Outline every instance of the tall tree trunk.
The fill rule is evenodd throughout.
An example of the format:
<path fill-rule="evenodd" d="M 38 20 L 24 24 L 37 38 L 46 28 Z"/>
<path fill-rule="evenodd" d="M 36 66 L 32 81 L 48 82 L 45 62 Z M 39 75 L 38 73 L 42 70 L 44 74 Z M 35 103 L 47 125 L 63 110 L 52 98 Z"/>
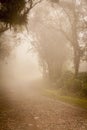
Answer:
<path fill-rule="evenodd" d="M 75 73 L 75 77 L 79 76 L 78 75 L 80 63 L 80 50 L 76 48 L 75 50 L 74 48 L 74 65 Z"/>

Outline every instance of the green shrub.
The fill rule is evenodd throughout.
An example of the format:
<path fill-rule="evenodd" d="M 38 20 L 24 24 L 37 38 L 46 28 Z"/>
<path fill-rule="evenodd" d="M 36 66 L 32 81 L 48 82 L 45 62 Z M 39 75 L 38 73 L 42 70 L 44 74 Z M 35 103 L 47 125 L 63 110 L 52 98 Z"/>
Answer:
<path fill-rule="evenodd" d="M 82 83 L 87 83 L 87 72 L 80 72 L 78 75 L 78 79 L 82 81 L 84 82 Z"/>
<path fill-rule="evenodd" d="M 77 92 L 81 90 L 81 81 L 80 80 L 71 78 L 72 79 L 67 79 L 67 81 L 65 83 L 65 88 L 69 89 L 68 90 L 68 91 L 73 92 Z"/>
<path fill-rule="evenodd" d="M 64 73 L 63 73 L 61 77 L 56 83 L 57 88 L 60 89 L 61 87 L 62 94 L 65 95 L 71 95 L 83 97 L 87 97 L 87 72 L 83 72 L 79 73 L 77 78 L 75 78 L 73 73 L 69 71 L 68 71 Z"/>
<path fill-rule="evenodd" d="M 87 97 L 87 83 L 84 83 L 82 88 L 81 95 Z"/>

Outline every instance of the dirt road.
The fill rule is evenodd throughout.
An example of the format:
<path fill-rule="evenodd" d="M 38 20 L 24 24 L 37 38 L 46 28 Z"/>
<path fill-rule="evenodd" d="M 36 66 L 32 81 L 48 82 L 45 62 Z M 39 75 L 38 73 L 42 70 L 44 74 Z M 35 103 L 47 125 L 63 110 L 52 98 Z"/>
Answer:
<path fill-rule="evenodd" d="M 20 88 L 16 89 L 11 89 L 2 94 L 3 96 L 0 95 L 0 106 L 1 104 L 0 111 L 0 130 L 87 130 L 87 111 L 70 105 L 56 100 L 54 100 L 44 96 L 37 86 L 29 84 L 27 87 Z"/>

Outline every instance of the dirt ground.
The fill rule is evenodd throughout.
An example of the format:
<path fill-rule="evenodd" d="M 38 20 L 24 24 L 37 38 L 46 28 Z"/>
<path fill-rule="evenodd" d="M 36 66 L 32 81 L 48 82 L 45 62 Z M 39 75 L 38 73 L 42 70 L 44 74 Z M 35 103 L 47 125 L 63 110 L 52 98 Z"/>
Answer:
<path fill-rule="evenodd" d="M 64 103 L 60 101 L 54 100 L 43 95 L 42 90 L 37 86 L 39 85 L 32 85 L 30 84 L 25 87 L 15 89 L 13 88 L 7 89 L 6 91 L 2 91 L 1 89 L 0 96 L 0 130 L 87 130 L 87 111 L 83 109 L 75 107 L 71 105 Z"/>

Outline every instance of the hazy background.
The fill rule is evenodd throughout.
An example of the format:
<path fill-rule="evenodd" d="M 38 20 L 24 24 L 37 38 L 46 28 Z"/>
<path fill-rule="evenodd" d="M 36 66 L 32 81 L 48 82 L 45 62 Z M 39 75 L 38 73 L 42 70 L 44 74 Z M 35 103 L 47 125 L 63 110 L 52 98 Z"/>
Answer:
<path fill-rule="evenodd" d="M 25 43 L 21 43 L 21 45 L 17 46 L 12 52 L 11 56 L 6 59 L 4 60 L 6 61 L 1 61 L 0 64 L 0 70 L 1 68 L 0 77 L 0 84 L 7 85 L 23 85 L 23 83 L 28 82 L 28 81 L 36 79 L 41 77 L 41 73 L 40 68 L 38 63 L 38 59 L 37 54 L 32 51 L 28 51 L 28 49 L 29 43 L 28 45 L 25 41 Z"/>

